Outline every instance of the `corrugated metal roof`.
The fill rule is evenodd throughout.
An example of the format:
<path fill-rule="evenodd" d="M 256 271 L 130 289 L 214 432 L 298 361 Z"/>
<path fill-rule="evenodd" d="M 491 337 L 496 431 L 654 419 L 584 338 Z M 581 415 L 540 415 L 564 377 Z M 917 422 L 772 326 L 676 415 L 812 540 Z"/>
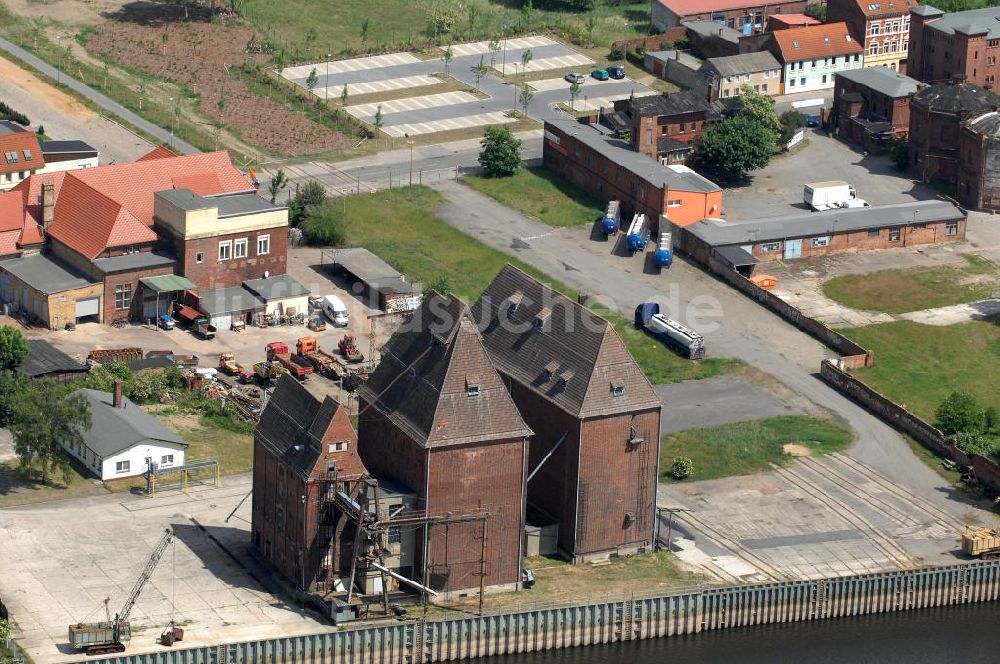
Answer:
<path fill-rule="evenodd" d="M 140 279 L 140 283 L 159 293 L 181 291 L 190 289 L 193 290 L 197 288 L 196 284 L 182 276 L 173 274 L 150 277 L 145 277 Z"/>
<path fill-rule="evenodd" d="M 964 219 L 965 215 L 959 208 L 948 202 L 934 200 L 864 208 L 840 209 L 821 212 L 808 212 L 769 218 L 734 221 L 729 222 L 716 219 L 704 219 L 684 228 L 682 232 L 689 232 L 712 246 L 737 245 L 827 235 L 837 232 L 856 231 L 900 226 L 917 223 L 925 223 Z"/>
<path fill-rule="evenodd" d="M 23 373 L 32 377 L 38 377 L 52 374 L 75 373 L 84 373 L 88 370 L 86 366 L 68 355 L 46 341 L 38 339 L 28 339 L 29 352 L 17 368 Z"/>

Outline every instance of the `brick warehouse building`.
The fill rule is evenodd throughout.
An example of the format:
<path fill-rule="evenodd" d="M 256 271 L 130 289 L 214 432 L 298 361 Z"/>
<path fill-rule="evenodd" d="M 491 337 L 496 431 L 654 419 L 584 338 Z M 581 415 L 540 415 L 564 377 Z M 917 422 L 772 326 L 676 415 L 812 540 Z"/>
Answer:
<path fill-rule="evenodd" d="M 846 22 L 853 38 L 863 45 L 865 66 L 872 67 L 883 66 L 902 73 L 906 72 L 910 26 L 910 10 L 918 6 L 917 0 L 827 0 L 827 22 Z"/>
<path fill-rule="evenodd" d="M 862 147 L 866 151 L 878 154 L 886 151 L 890 138 L 905 138 L 909 132 L 910 114 L 910 97 L 925 84 L 888 68 L 879 66 L 863 68 L 837 74 L 835 83 L 834 98 L 831 122 L 840 137 Z"/>
<path fill-rule="evenodd" d="M 417 503 L 428 516 L 470 519 L 427 526 L 426 541 L 416 556 L 415 575 L 434 589 L 454 596 L 483 586 L 510 589 L 518 587 L 523 557 L 528 438 L 532 433 L 522 419 L 489 358 L 474 320 L 461 300 L 431 292 L 409 322 L 396 332 L 383 348 L 379 365 L 359 391 L 359 453 L 373 476 L 394 481 L 416 492 Z"/>
<path fill-rule="evenodd" d="M 558 549 L 571 561 L 580 562 L 651 549 L 653 542 L 661 401 L 611 325 L 582 305 L 573 302 L 508 263 L 485 290 L 472 309 L 487 350 L 525 422 L 533 431 L 528 461 L 531 477 L 527 487 L 529 504 L 558 522 Z"/>
<path fill-rule="evenodd" d="M 328 396 L 322 402 L 310 394 L 298 381 L 286 375 L 280 379 L 254 432 L 253 504 L 251 529 L 253 546 L 259 554 L 287 579 L 306 591 L 329 589 L 331 579 L 340 574 L 341 562 L 347 558 L 341 551 L 330 551 L 332 543 L 342 543 L 345 525 L 332 508 L 329 500 L 331 491 L 343 491 L 353 496 L 358 494 L 358 481 L 367 473 L 357 452 L 357 438 L 345 409 Z"/>
<path fill-rule="evenodd" d="M 710 265 L 713 259 L 721 260 L 749 277 L 758 261 L 785 260 L 853 251 L 899 248 L 932 243 L 960 241 L 965 238 L 966 216 L 962 209 L 945 201 L 926 200 L 885 206 L 799 213 L 777 217 L 726 222 L 708 219 L 681 229 L 675 238 L 676 247 L 702 264 Z"/>
<path fill-rule="evenodd" d="M 666 215 L 674 224 L 683 225 L 708 217 L 720 218 L 722 209 L 722 192 L 720 186 L 681 165 L 666 166 L 633 149 L 629 143 L 615 137 L 601 126 L 560 119 L 545 121 L 542 164 L 602 201 L 620 200 L 626 212 L 647 214 L 655 233 L 661 215 Z"/>
<path fill-rule="evenodd" d="M 810 2 L 806 0 L 778 0 L 774 2 L 762 2 L 758 0 L 651 0 L 651 22 L 657 30 L 664 31 L 679 24 L 683 21 L 710 20 L 724 24 L 730 28 L 742 30 L 749 24 L 751 30 L 759 31 L 763 29 L 768 17 L 774 14 L 803 13 Z"/>
<path fill-rule="evenodd" d="M 910 125 L 908 139 L 911 169 L 917 177 L 924 181 L 936 180 L 955 183 L 958 177 L 959 135 L 964 122 L 983 113 L 996 110 L 1000 102 L 1000 96 L 985 88 L 974 85 L 947 82 L 928 86 L 916 92 L 910 100 Z"/>
<path fill-rule="evenodd" d="M 957 196 L 962 205 L 968 208 L 995 211 L 1000 210 L 1000 113 L 990 112 L 968 120 L 962 127 L 959 138 L 959 161 L 957 187 Z"/>
<path fill-rule="evenodd" d="M 907 67 L 907 74 L 921 81 L 935 83 L 959 78 L 971 84 L 982 86 L 996 84 L 1000 71 L 998 60 L 1000 56 L 1000 8 L 994 7 L 958 12 L 946 13 L 930 5 L 922 5 L 911 10 L 911 21 Z"/>

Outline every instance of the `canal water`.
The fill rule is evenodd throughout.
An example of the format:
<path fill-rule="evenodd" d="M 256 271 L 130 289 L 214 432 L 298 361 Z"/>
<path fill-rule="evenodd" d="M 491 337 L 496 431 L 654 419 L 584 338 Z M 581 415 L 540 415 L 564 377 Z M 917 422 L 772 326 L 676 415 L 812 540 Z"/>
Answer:
<path fill-rule="evenodd" d="M 490 664 L 597 664 L 610 663 L 643 664 L 767 664 L 778 663 L 813 664 L 918 664 L 929 663 L 966 664 L 1000 664 L 1000 602 L 978 604 L 810 622 L 760 626 L 633 642 L 490 658 L 481 661 Z"/>

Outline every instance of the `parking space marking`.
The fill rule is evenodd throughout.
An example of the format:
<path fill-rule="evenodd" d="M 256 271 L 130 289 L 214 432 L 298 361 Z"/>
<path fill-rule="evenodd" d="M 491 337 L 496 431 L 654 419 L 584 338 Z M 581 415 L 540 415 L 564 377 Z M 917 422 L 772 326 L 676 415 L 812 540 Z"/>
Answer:
<path fill-rule="evenodd" d="M 502 66 L 503 75 L 509 75 L 513 74 L 517 71 L 524 71 L 531 72 L 582 66 L 588 66 L 595 63 L 592 59 L 582 54 L 574 53 L 569 55 L 538 59 L 530 61 L 525 69 L 519 62 L 509 62 Z"/>
<path fill-rule="evenodd" d="M 402 77 L 358 83 L 347 83 L 348 95 L 369 94 L 405 88 L 438 85 L 442 83 L 441 79 L 434 76 L 422 75 Z M 312 91 L 316 96 L 325 99 L 340 99 L 344 85 L 335 85 L 325 88 L 317 88 Z"/>
<path fill-rule="evenodd" d="M 526 84 L 537 92 L 541 92 L 555 90 L 564 89 L 568 90 L 570 83 L 562 78 L 553 78 L 534 81 L 530 81 Z M 588 76 L 585 83 L 581 84 L 584 91 L 591 88 L 598 86 L 618 84 L 635 84 L 636 82 L 629 78 L 619 79 L 610 79 L 606 81 L 600 81 L 592 77 Z"/>
<path fill-rule="evenodd" d="M 355 117 L 361 118 L 374 116 L 379 106 L 381 106 L 383 115 L 429 108 L 446 106 L 477 101 L 477 97 L 467 92 L 460 91 L 414 97 L 377 103 L 371 103 L 348 106 L 345 110 Z"/>
<path fill-rule="evenodd" d="M 315 68 L 320 75 L 335 74 L 421 62 L 419 58 L 407 52 L 401 52 L 382 55 L 326 62 L 322 62 L 285 68 L 281 73 L 282 77 L 289 80 L 302 79 L 308 76 L 310 71 Z"/>
<path fill-rule="evenodd" d="M 383 132 L 394 137 L 411 136 L 472 127 L 516 122 L 516 118 L 509 117 L 503 112 L 493 112 L 421 123 L 395 125 L 383 128 Z"/>
<path fill-rule="evenodd" d="M 531 36 L 529 37 L 507 39 L 506 44 L 507 50 L 516 50 L 521 49 L 536 48 L 544 46 L 557 45 L 558 42 L 543 36 Z M 450 45 L 454 56 L 463 56 L 485 54 L 490 52 L 488 41 Z M 443 51 L 447 50 L 448 46 L 438 47 Z M 501 42 L 501 48 L 503 48 L 503 42 Z"/>

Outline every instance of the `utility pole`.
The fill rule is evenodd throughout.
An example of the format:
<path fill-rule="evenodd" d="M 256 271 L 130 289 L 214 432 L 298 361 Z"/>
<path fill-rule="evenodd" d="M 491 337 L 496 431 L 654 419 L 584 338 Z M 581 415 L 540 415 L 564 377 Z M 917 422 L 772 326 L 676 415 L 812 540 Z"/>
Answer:
<path fill-rule="evenodd" d="M 406 141 L 409 146 L 409 186 L 412 187 L 413 185 L 413 151 L 414 141 L 411 139 Z"/>

